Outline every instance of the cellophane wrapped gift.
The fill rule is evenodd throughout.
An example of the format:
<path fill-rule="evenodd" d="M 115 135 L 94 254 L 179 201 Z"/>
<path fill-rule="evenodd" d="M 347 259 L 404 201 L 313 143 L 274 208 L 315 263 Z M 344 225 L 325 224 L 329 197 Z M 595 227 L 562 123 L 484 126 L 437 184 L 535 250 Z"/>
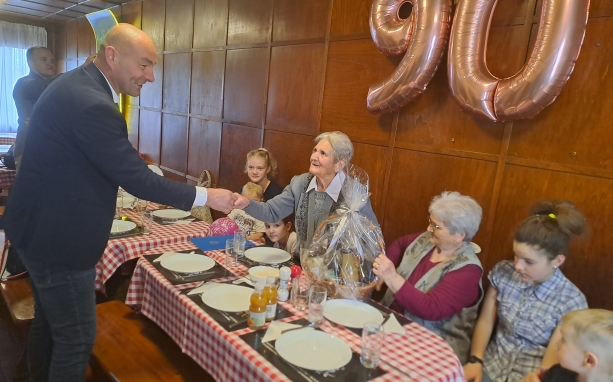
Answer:
<path fill-rule="evenodd" d="M 343 171 L 344 180 L 341 191 L 344 199 L 339 209 L 319 226 L 314 236 L 313 241 L 308 250 L 301 253 L 301 264 L 315 284 L 326 286 L 329 297 L 336 298 L 358 299 L 362 300 L 369 296 L 376 284 L 377 278 L 373 271 L 372 265 L 376 257 L 384 251 L 385 245 L 380 228 L 359 212 L 362 207 L 367 203 L 369 195 L 369 178 L 367 173 L 362 169 L 354 165 L 349 165 Z"/>

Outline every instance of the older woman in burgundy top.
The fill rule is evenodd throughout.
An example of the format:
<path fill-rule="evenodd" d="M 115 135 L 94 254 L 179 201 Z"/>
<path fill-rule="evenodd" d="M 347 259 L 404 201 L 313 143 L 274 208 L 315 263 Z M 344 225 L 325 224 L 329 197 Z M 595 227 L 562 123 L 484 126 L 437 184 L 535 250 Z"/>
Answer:
<path fill-rule="evenodd" d="M 379 278 L 378 289 L 384 282 L 389 288 L 383 300 L 385 304 L 431 330 L 446 340 L 456 353 L 461 362 L 465 362 L 468 357 L 472 333 L 478 312 L 478 307 L 483 295 L 481 281 L 483 270 L 480 262 L 470 242 L 478 230 L 482 215 L 482 209 L 474 199 L 455 192 L 444 191 L 441 195 L 434 197 L 429 207 L 429 224 L 426 232 L 408 235 L 397 239 L 387 250 L 387 255 L 381 253 L 374 262 L 374 272 Z"/>

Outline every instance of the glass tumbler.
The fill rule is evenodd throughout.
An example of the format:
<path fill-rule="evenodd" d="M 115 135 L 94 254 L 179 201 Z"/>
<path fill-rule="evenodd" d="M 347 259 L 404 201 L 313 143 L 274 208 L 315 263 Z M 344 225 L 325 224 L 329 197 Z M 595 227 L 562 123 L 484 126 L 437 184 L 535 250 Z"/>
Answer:
<path fill-rule="evenodd" d="M 234 250 L 236 253 L 236 257 L 240 257 L 244 256 L 245 249 L 246 239 L 242 232 L 239 231 L 234 233 Z"/>
<path fill-rule="evenodd" d="M 226 240 L 225 254 L 226 252 L 225 261 L 226 266 L 230 267 L 234 267 L 238 265 L 237 254 L 235 250 L 235 243 L 234 239 L 227 239 L 229 240 Z"/>
<path fill-rule="evenodd" d="M 309 300 L 309 304 L 308 321 L 315 324 L 316 326 L 320 325 L 323 320 L 324 316 L 324 305 L 326 300 L 327 294 L 327 290 L 324 286 L 313 285 L 310 289 Z"/>
<path fill-rule="evenodd" d="M 372 322 L 368 322 L 364 324 L 362 335 L 361 356 L 360 358 L 362 365 L 368 368 L 376 368 L 380 360 L 381 351 L 383 339 L 383 328 L 380 324 Z"/>

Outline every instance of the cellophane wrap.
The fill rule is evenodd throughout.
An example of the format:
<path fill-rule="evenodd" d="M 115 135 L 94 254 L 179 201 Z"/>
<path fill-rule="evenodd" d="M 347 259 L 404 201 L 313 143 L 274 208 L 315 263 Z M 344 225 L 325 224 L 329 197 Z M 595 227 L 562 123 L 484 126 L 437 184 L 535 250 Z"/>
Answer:
<path fill-rule="evenodd" d="M 344 180 L 341 191 L 344 197 L 344 201 L 334 214 L 332 215 L 318 227 L 308 251 L 302 251 L 301 256 L 301 263 L 315 283 L 321 284 L 327 287 L 329 296 L 334 298 L 363 299 L 369 296 L 377 281 L 372 265 L 375 259 L 379 254 L 384 253 L 385 245 L 380 228 L 359 212 L 362 207 L 367 203 L 369 196 L 369 178 L 367 173 L 362 169 L 354 165 L 349 165 L 343 171 Z"/>

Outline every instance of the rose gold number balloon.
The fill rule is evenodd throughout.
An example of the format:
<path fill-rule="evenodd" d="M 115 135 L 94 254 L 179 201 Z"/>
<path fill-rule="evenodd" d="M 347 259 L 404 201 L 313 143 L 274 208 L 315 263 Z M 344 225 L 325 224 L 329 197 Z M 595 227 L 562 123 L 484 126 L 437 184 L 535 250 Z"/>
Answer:
<path fill-rule="evenodd" d="M 476 116 L 496 121 L 509 121 L 533 117 L 555 100 L 572 73 L 585 34 L 589 5 L 589 0 L 543 0 L 538 33 L 535 46 L 528 61 L 516 75 L 506 79 L 495 78 L 489 71 L 486 64 L 486 47 L 490 20 L 497 0 L 461 0 L 457 8 L 452 28 L 448 59 L 448 78 L 451 91 L 463 110 Z"/>
<path fill-rule="evenodd" d="M 389 78 L 370 87 L 367 99 L 367 109 L 374 114 L 381 114 L 397 110 L 407 104 L 415 97 L 425 91 L 426 87 L 434 75 L 439 64 L 447 44 L 451 18 L 451 0 L 416 0 L 408 1 L 414 6 L 411 16 L 405 20 L 399 18 L 398 13 L 400 7 L 408 0 L 374 0 L 370 15 L 370 29 L 373 40 L 380 50 L 387 55 L 397 55 L 407 52 L 401 62 Z"/>

